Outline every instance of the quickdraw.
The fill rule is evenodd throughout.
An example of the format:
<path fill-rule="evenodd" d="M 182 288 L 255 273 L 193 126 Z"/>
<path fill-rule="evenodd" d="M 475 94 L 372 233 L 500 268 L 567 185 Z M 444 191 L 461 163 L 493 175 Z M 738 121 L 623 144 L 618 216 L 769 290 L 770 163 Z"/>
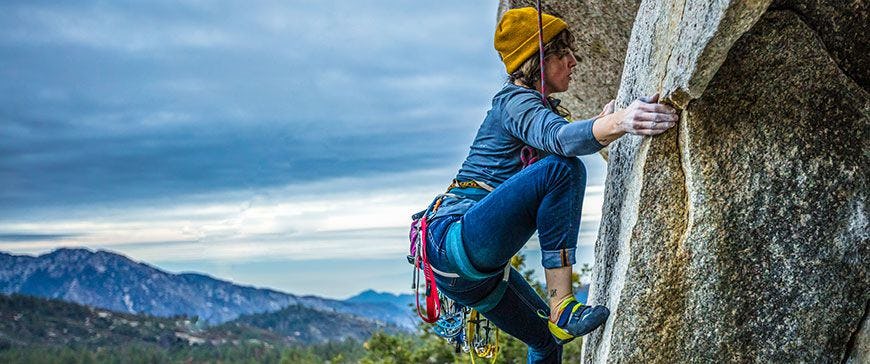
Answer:
<path fill-rule="evenodd" d="M 462 306 L 442 295 L 442 314 L 433 327 L 433 332 L 446 340 L 455 347 L 455 353 L 465 352 L 469 354 L 470 359 L 473 364 L 476 358 L 488 358 L 495 362 L 499 349 L 498 341 L 500 334 L 499 329 L 475 309 L 468 307 Z"/>
<path fill-rule="evenodd" d="M 499 348 L 498 342 L 499 338 L 499 331 L 497 327 L 488 320 L 480 315 L 477 311 L 472 309 L 469 314 L 468 319 L 467 332 L 467 336 L 470 346 L 474 348 L 474 353 L 477 357 L 484 358 L 490 358 L 495 362 Z M 474 363 L 474 355 L 471 355 L 472 361 Z"/>
<path fill-rule="evenodd" d="M 466 341 L 466 334 L 464 330 L 466 322 L 467 308 L 442 295 L 442 306 L 444 310 L 440 318 L 435 324 L 433 328 L 433 332 L 440 337 L 444 338 L 449 343 L 454 345 L 456 353 L 463 351 L 468 351 L 468 345 Z"/>

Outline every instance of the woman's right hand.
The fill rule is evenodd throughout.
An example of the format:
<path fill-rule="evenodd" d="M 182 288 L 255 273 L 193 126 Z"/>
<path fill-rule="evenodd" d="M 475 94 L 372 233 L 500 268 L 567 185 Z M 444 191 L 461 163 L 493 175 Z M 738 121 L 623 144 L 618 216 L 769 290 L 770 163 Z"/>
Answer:
<path fill-rule="evenodd" d="M 621 111 L 621 115 L 617 120 L 617 126 L 620 131 L 638 135 L 659 135 L 677 124 L 679 117 L 674 108 L 670 106 L 662 104 L 658 104 L 659 94 L 648 97 L 643 97 L 634 101 L 626 108 Z"/>

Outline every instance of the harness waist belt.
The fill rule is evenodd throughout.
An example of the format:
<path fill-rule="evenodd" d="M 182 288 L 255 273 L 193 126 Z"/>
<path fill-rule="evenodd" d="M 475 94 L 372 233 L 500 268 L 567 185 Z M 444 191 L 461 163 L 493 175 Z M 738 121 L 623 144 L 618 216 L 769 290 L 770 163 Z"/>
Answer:
<path fill-rule="evenodd" d="M 469 181 L 459 181 L 454 179 L 450 186 L 448 187 L 448 191 L 453 188 L 476 188 L 485 190 L 490 192 L 494 189 L 486 183 L 473 180 Z"/>

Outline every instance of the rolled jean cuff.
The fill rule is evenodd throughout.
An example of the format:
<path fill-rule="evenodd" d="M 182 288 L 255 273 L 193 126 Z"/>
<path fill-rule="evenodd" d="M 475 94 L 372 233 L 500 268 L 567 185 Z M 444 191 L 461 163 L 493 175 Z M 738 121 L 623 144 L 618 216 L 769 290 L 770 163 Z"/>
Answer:
<path fill-rule="evenodd" d="M 563 248 L 565 249 L 553 250 L 542 250 L 542 264 L 545 269 L 549 269 L 572 266 L 576 263 L 576 248 Z"/>

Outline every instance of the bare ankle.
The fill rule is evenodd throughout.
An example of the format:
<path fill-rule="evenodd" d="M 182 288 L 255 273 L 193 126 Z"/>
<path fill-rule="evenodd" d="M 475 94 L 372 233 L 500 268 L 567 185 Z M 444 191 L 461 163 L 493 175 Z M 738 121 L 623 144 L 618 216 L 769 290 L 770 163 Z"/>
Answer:
<path fill-rule="evenodd" d="M 549 299 L 550 314 L 549 319 L 553 322 L 557 322 L 560 314 L 559 310 L 559 306 L 564 300 L 572 295 L 570 292 L 560 296 L 561 297 L 550 296 Z"/>
<path fill-rule="evenodd" d="M 559 304 L 565 299 L 573 295 L 572 284 L 572 278 L 573 274 L 571 265 L 565 267 L 551 268 L 545 269 L 545 277 L 547 289 L 547 296 L 551 310 L 550 321 L 557 322 L 559 313 L 558 308 Z"/>

